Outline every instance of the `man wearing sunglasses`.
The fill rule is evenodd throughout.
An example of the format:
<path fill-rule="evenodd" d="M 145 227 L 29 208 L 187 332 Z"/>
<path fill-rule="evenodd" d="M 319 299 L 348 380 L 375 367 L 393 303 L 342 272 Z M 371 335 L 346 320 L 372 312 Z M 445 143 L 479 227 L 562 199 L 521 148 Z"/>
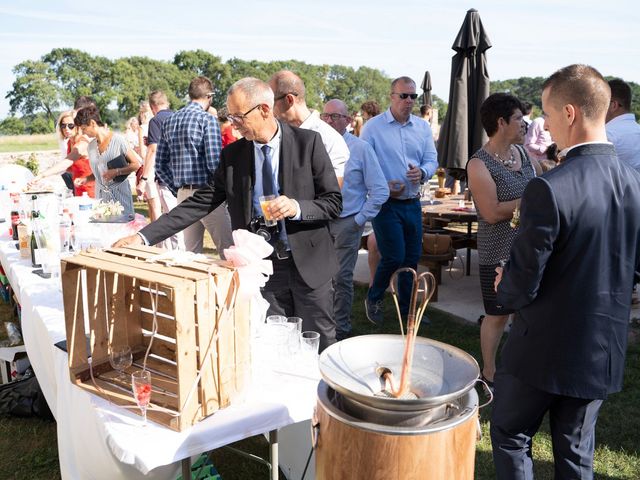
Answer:
<path fill-rule="evenodd" d="M 221 136 L 217 119 L 206 112 L 211 105 L 213 85 L 207 77 L 200 76 L 191 80 L 188 91 L 191 102 L 164 121 L 161 134 L 156 151 L 156 175 L 160 182 L 167 186 L 176 194 L 178 203 L 182 202 L 193 195 L 197 190 L 206 186 L 209 182 L 219 162 L 221 148 Z M 217 248 L 219 255 L 224 258 L 223 251 L 233 243 L 229 218 L 225 204 L 221 206 L 183 231 L 185 249 L 199 254 L 202 250 L 205 227 L 210 234 Z"/>
<path fill-rule="evenodd" d="M 327 224 L 330 219 L 337 217 L 342 209 L 342 197 L 330 160 L 317 133 L 289 126 L 276 120 L 273 113 L 274 95 L 268 84 L 255 78 L 243 78 L 229 88 L 227 99 L 228 117 L 244 137 L 222 149 L 220 161 L 210 184 L 201 189 L 174 209 L 143 229 L 139 233 L 116 242 L 116 246 L 142 243 L 144 238 L 152 245 L 195 222 L 226 201 L 234 229 L 253 229 L 254 221 L 263 221 L 259 197 L 271 192 L 276 195 L 267 208 L 272 218 L 278 222 L 280 230 L 270 235 L 270 243 L 286 246 L 270 255 L 274 272 L 262 290 L 263 297 L 270 303 L 268 314 L 303 317 L 303 329 L 320 332 L 320 350 L 335 342 L 335 324 L 333 316 L 333 292 L 331 280 L 337 269 L 336 256 Z"/>
<path fill-rule="evenodd" d="M 326 150 L 331 160 L 338 182 L 342 185 L 345 165 L 349 157 L 349 150 L 343 138 L 332 128 L 320 119 L 318 112 L 310 110 L 307 106 L 305 98 L 305 85 L 301 78 L 291 71 L 283 70 L 274 74 L 269 81 L 270 86 L 274 93 L 274 114 L 277 119 L 292 126 L 315 131 L 319 133 Z"/>
<path fill-rule="evenodd" d="M 433 175 L 437 166 L 437 155 L 430 126 L 427 122 L 411 113 L 417 97 L 415 81 L 408 77 L 399 77 L 391 83 L 390 108 L 385 112 L 371 119 L 365 124 L 361 137 L 373 147 L 389 186 L 390 196 L 372 222 L 381 258 L 365 302 L 366 315 L 371 322 L 379 326 L 383 323 L 382 303 L 392 275 L 398 268 L 407 267 L 416 268 L 422 246 L 422 217 L 419 199 L 419 187 Z M 409 274 L 401 274 L 399 285 L 400 309 L 404 315 L 408 312 L 412 282 Z"/>

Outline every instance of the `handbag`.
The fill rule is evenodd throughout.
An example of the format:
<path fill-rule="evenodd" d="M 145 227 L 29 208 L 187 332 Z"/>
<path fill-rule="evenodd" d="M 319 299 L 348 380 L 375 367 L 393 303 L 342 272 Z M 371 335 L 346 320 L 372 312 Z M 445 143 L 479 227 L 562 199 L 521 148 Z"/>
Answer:
<path fill-rule="evenodd" d="M 444 255 L 449 254 L 452 250 L 452 240 L 450 235 L 434 233 L 424 233 L 423 236 L 422 248 L 424 253 L 428 255 Z"/>
<path fill-rule="evenodd" d="M 129 164 L 124 154 L 120 154 L 120 155 L 111 160 L 107 162 L 108 169 L 112 169 L 125 168 L 129 166 Z M 119 175 L 113 178 L 114 183 L 120 183 L 124 181 L 129 175 L 128 173 L 126 174 Z"/>

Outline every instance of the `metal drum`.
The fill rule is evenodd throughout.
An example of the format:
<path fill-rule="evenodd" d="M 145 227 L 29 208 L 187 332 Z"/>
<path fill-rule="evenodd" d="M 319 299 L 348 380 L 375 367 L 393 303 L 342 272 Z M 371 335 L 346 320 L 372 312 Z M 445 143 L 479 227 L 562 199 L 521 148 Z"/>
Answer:
<path fill-rule="evenodd" d="M 388 370 L 399 378 L 406 339 L 398 335 L 369 335 L 347 339 L 331 346 L 320 355 L 319 365 L 323 379 L 318 386 L 318 400 L 314 422 L 314 444 L 316 452 L 316 479 L 348 478 L 353 479 L 473 479 L 475 446 L 478 430 L 478 395 L 473 387 L 479 376 L 479 368 L 474 358 L 456 347 L 421 337 L 416 338 L 410 385 L 410 394 L 403 398 L 392 398 L 387 392 L 380 373 Z"/>

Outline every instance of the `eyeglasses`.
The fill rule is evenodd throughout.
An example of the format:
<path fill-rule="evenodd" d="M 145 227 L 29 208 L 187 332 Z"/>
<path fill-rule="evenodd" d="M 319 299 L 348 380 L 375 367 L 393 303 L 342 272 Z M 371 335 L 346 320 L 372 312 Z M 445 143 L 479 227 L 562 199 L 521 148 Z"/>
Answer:
<path fill-rule="evenodd" d="M 253 111 L 258 108 L 262 104 L 258 104 L 243 114 L 227 114 L 227 118 L 232 122 L 238 124 L 240 124 L 244 123 L 246 117 Z"/>
<path fill-rule="evenodd" d="M 345 115 L 337 113 L 322 113 L 321 115 L 320 113 L 320 118 L 325 121 L 329 119 L 333 120 L 331 121 L 336 121 L 340 119 L 341 118 L 350 118 L 346 115 Z"/>
<path fill-rule="evenodd" d="M 75 128 L 75 124 L 73 123 L 60 123 L 60 128 L 63 129 L 67 128 L 68 129 L 73 129 Z"/>
<path fill-rule="evenodd" d="M 298 93 L 294 92 L 290 92 L 282 94 L 279 96 L 274 98 L 274 102 L 277 101 L 281 100 L 287 96 L 288 95 L 298 96 Z"/>
<path fill-rule="evenodd" d="M 418 94 L 416 93 L 398 93 L 392 92 L 392 95 L 398 95 L 399 98 L 403 100 L 409 98 L 410 98 L 413 100 L 415 100 L 418 96 Z"/>

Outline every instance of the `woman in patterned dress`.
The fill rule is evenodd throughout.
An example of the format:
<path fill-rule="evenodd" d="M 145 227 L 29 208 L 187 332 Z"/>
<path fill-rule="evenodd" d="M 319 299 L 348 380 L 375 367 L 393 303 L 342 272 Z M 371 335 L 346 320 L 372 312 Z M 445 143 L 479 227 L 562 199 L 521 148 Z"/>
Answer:
<path fill-rule="evenodd" d="M 133 217 L 134 213 L 131 188 L 128 180 L 117 182 L 113 181 L 115 177 L 135 172 L 141 166 L 141 159 L 135 151 L 129 147 L 123 135 L 113 133 L 101 120 L 98 108 L 91 106 L 79 110 L 74 120 L 76 125 L 82 130 L 84 135 L 92 140 L 86 146 L 96 184 L 96 199 L 103 201 L 118 201 L 124 208 L 123 214 Z M 107 163 L 122 154 L 126 157 L 128 165 L 120 168 L 108 168 Z"/>
<path fill-rule="evenodd" d="M 495 359 L 498 346 L 508 318 L 511 312 L 497 307 L 494 286 L 495 270 L 501 261 L 508 258 L 511 245 L 517 231 L 510 223 L 527 183 L 541 172 L 538 163 L 528 157 L 522 145 L 526 128 L 523 118 L 521 102 L 514 96 L 504 93 L 496 93 L 487 98 L 481 108 L 481 121 L 489 138 L 488 142 L 471 157 L 467 164 L 468 183 L 478 212 L 478 250 L 481 287 L 485 311 L 480 333 L 483 362 L 482 377 L 492 386 L 495 369 Z"/>

